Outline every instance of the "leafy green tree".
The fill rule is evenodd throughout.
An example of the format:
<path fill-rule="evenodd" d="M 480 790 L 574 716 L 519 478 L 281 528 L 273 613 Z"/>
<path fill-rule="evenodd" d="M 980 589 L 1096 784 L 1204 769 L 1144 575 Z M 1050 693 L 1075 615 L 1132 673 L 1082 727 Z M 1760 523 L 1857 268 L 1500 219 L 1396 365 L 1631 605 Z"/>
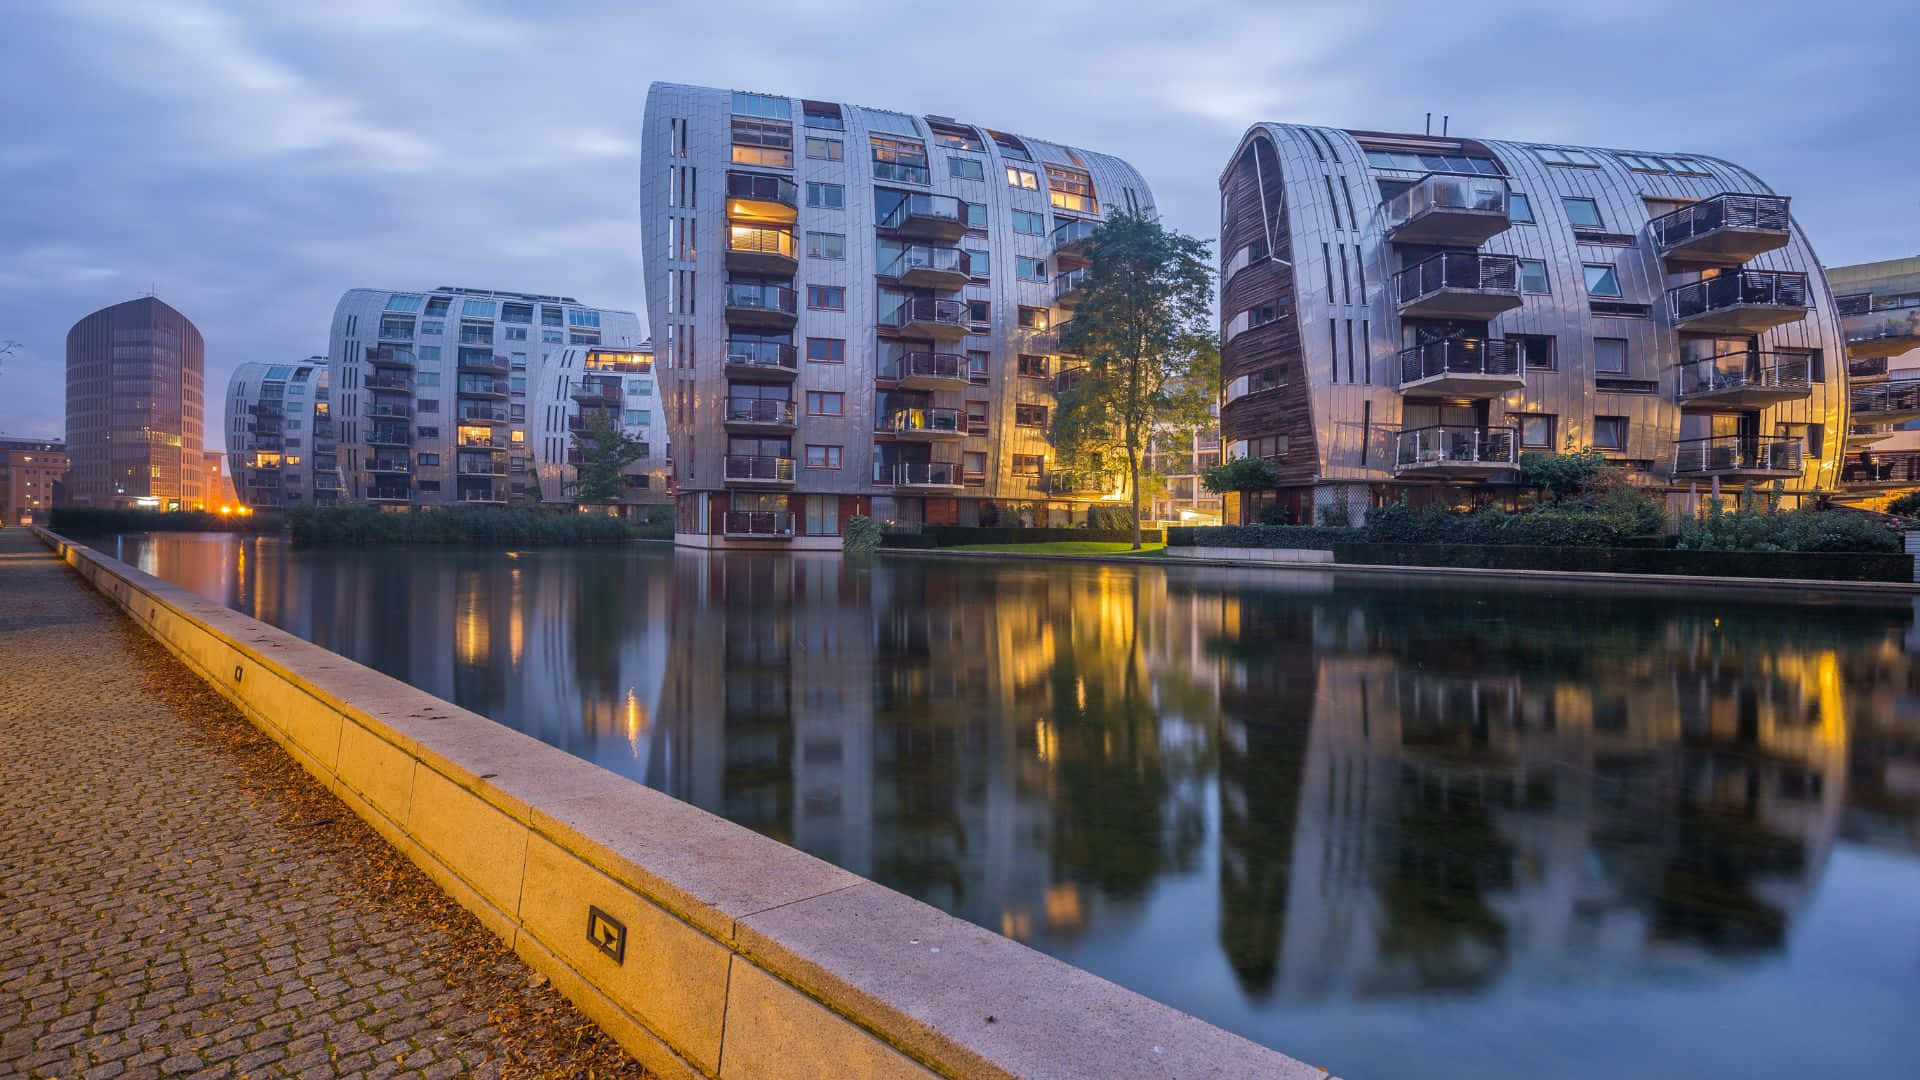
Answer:
<path fill-rule="evenodd" d="M 1210 492 L 1223 495 L 1231 492 L 1244 493 L 1275 488 L 1278 482 L 1278 473 L 1269 462 L 1261 458 L 1245 457 L 1225 461 L 1204 470 L 1201 475 L 1202 485 Z"/>
<path fill-rule="evenodd" d="M 580 457 L 573 493 L 575 502 L 582 505 L 612 503 L 618 500 L 624 487 L 623 469 L 645 456 L 647 448 L 643 442 L 618 429 L 604 413 L 596 412 L 588 416 L 584 431 L 572 432 L 572 445 Z"/>
<path fill-rule="evenodd" d="M 1210 245 L 1139 215 L 1120 214 L 1098 227 L 1087 242 L 1088 267 L 1083 297 L 1061 332 L 1059 350 L 1085 362 L 1080 378 L 1061 397 L 1049 431 L 1056 450 L 1065 461 L 1085 467 L 1097 462 L 1105 469 L 1123 461 L 1134 516 L 1133 547 L 1139 549 L 1144 460 L 1152 438 L 1178 439 L 1211 422 L 1209 411 L 1218 370 L 1217 338 L 1211 325 L 1213 272 Z"/>

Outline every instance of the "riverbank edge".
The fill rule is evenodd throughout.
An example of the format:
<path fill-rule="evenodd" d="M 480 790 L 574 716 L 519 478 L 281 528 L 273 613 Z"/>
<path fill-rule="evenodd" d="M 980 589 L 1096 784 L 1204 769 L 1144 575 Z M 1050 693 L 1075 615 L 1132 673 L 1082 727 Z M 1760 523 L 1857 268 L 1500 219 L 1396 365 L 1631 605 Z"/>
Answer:
<path fill-rule="evenodd" d="M 1327 1074 L 580 759 L 39 527 L 34 533 L 80 575 L 203 679 L 649 1068 L 664 1076 L 1253 1076 L 1323 1080 Z"/>
<path fill-rule="evenodd" d="M 1441 577 L 1472 579 L 1500 578 L 1541 582 L 1561 582 L 1669 587 L 1684 586 L 1796 592 L 1851 593 L 1885 596 L 1920 596 L 1920 582 L 1874 582 L 1573 571 L 1354 564 L 1304 560 L 1246 559 L 1169 554 L 1175 549 L 1157 555 L 1025 553 L 1016 551 L 972 552 L 938 549 L 881 548 L 878 553 L 891 558 L 1014 559 L 1095 563 L 1108 565 L 1205 566 L 1266 569 L 1292 573 Z"/>

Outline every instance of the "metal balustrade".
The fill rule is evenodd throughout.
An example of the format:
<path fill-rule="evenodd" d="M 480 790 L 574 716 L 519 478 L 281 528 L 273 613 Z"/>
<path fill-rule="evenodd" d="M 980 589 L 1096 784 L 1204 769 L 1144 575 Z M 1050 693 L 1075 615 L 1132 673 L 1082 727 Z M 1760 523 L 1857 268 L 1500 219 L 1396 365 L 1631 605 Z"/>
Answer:
<path fill-rule="evenodd" d="M 1772 435 L 1728 435 L 1679 440 L 1676 444 L 1674 476 L 1726 474 L 1799 474 L 1802 469 L 1803 443 L 1798 436 Z"/>
<path fill-rule="evenodd" d="M 1724 260 L 1735 266 L 1760 253 L 1786 244 L 1790 228 L 1789 199 L 1783 196 L 1723 193 L 1679 208 L 1649 221 L 1649 230 L 1657 250 L 1663 255 L 1686 254 L 1693 248 L 1706 249 L 1698 253 L 1711 261 Z M 1761 235 L 1732 240 L 1718 235 L 1731 231 Z"/>
<path fill-rule="evenodd" d="M 723 460 L 723 479 L 732 482 L 757 482 L 792 483 L 795 475 L 795 459 L 788 457 L 757 455 L 726 455 Z"/>
<path fill-rule="evenodd" d="M 899 463 L 889 464 L 876 461 L 874 471 L 874 483 L 902 487 L 958 487 L 962 485 L 962 467 L 959 463 L 939 462 Z"/>
<path fill-rule="evenodd" d="M 1403 314 L 1440 317 L 1484 318 L 1519 305 L 1518 260 L 1512 255 L 1452 252 L 1441 252 L 1394 274 L 1394 291 Z"/>
<path fill-rule="evenodd" d="M 1682 401 L 1708 399 L 1739 403 L 1763 404 L 1769 401 L 1807 396 L 1811 394 L 1810 359 L 1804 354 L 1787 354 L 1742 351 L 1701 358 L 1676 365 L 1676 398 Z"/>
<path fill-rule="evenodd" d="M 723 513 L 723 534 L 727 536 L 748 537 L 789 538 L 795 534 L 794 516 L 791 512 L 779 511 L 740 511 L 730 510 Z"/>
<path fill-rule="evenodd" d="M 795 423 L 795 407 L 793 401 L 765 398 L 745 398 L 741 399 L 729 399 L 726 404 L 725 420 L 730 423 L 791 426 Z"/>
<path fill-rule="evenodd" d="M 939 407 L 910 407 L 895 410 L 888 414 L 883 429 L 898 434 L 908 433 L 961 434 L 961 415 L 959 409 Z"/>
<path fill-rule="evenodd" d="M 1800 272 L 1760 270 L 1738 270 L 1668 289 L 1669 309 L 1676 324 L 1707 320 L 1717 313 L 1744 308 L 1771 308 L 1787 314 L 1788 318 L 1762 316 L 1764 321 L 1750 328 L 1759 329 L 1803 316 L 1808 302 L 1808 275 Z M 1728 323 L 1722 328 L 1732 330 L 1746 328 L 1744 324 Z"/>
<path fill-rule="evenodd" d="M 1856 420 L 1887 420 L 1920 416 L 1920 379 L 1896 379 L 1891 381 L 1851 387 L 1850 392 L 1850 411 Z"/>
<path fill-rule="evenodd" d="M 1434 425 L 1402 431 L 1397 436 L 1396 471 L 1439 470 L 1477 470 L 1515 468 L 1518 463 L 1518 435 L 1512 428 L 1487 428 L 1452 425 Z"/>
<path fill-rule="evenodd" d="M 1519 342 L 1503 339 L 1454 338 L 1429 342 L 1399 352 L 1400 384 L 1403 389 L 1452 375 L 1503 378 L 1519 381 L 1523 379 L 1523 359 Z"/>
<path fill-rule="evenodd" d="M 1502 177 L 1433 173 L 1425 176 L 1382 204 L 1387 233 L 1395 241 L 1405 243 L 1458 243 L 1475 245 L 1508 228 L 1508 186 Z"/>

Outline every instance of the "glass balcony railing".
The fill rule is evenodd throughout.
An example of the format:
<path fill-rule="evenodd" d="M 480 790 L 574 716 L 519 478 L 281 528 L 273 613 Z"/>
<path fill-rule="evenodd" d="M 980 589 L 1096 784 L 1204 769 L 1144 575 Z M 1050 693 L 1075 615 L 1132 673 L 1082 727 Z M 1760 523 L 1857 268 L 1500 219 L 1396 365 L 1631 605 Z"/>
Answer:
<path fill-rule="evenodd" d="M 457 415 L 462 422 L 492 423 L 508 423 L 508 412 L 504 408 L 466 403 L 462 403 L 459 407 Z"/>
<path fill-rule="evenodd" d="M 1740 270 L 1719 274 L 1711 278 L 1672 288 L 1668 292 L 1670 310 L 1676 322 L 1700 317 L 1731 308 L 1754 306 L 1804 311 L 1808 302 L 1808 275 L 1800 272 L 1757 270 Z"/>
<path fill-rule="evenodd" d="M 1841 484 L 1851 486 L 1909 486 L 1920 485 L 1920 450 L 1897 451 L 1872 452 L 1849 456 L 1842 464 Z"/>
<path fill-rule="evenodd" d="M 1057 224 L 1051 234 L 1053 247 L 1056 252 L 1066 249 L 1077 251 L 1084 242 L 1090 239 L 1099 226 L 1100 222 L 1084 219 L 1067 219 Z"/>
<path fill-rule="evenodd" d="M 1399 352 L 1401 387 L 1451 375 L 1521 378 L 1523 374 L 1522 359 L 1518 342 L 1502 339 L 1457 338 L 1425 343 Z"/>
<path fill-rule="evenodd" d="M 742 481 L 788 483 L 793 482 L 795 473 L 795 459 L 788 457 L 757 455 L 726 455 L 723 460 L 723 479 L 727 481 Z"/>
<path fill-rule="evenodd" d="M 378 486 L 367 489 L 367 497 L 369 501 L 382 502 L 402 502 L 409 501 L 412 497 L 410 489 L 405 487 L 383 486 Z"/>
<path fill-rule="evenodd" d="M 903 302 L 894 316 L 894 325 L 905 329 L 916 324 L 925 327 L 957 328 L 963 331 L 968 323 L 968 306 L 964 301 L 919 297 L 910 297 Z"/>
<path fill-rule="evenodd" d="M 376 473 L 408 474 L 412 472 L 412 464 L 410 459 L 404 457 L 396 458 L 372 458 L 367 461 L 366 468 L 369 473 Z"/>
<path fill-rule="evenodd" d="M 797 297 L 794 289 L 782 286 L 748 283 L 731 283 L 726 286 L 725 304 L 728 309 L 750 309 L 792 315 L 797 313 Z"/>
<path fill-rule="evenodd" d="M 1760 394 L 1787 397 L 1811 393 L 1810 360 L 1805 354 L 1752 353 L 1744 351 L 1701 358 L 1677 365 L 1676 394 L 1680 400 Z"/>
<path fill-rule="evenodd" d="M 723 533 L 728 536 L 777 538 L 792 537 L 795 531 L 793 513 L 781 511 L 730 511 L 723 514 Z"/>
<path fill-rule="evenodd" d="M 729 399 L 726 404 L 725 421 L 737 423 L 792 426 L 795 421 L 795 407 L 793 401 L 765 398 L 749 398 L 745 399 Z"/>
<path fill-rule="evenodd" d="M 933 351 L 913 350 L 882 358 L 877 373 L 880 377 L 907 380 L 931 380 L 961 382 L 969 379 L 969 361 L 964 355 Z"/>
<path fill-rule="evenodd" d="M 1446 425 L 1436 425 L 1399 432 L 1395 466 L 1403 470 L 1466 468 L 1501 468 L 1518 466 L 1518 440 L 1513 429 Z"/>
<path fill-rule="evenodd" d="M 1088 271 L 1082 267 L 1056 275 L 1053 282 L 1053 297 L 1056 303 L 1068 304 L 1078 298 L 1086 288 Z"/>
<path fill-rule="evenodd" d="M 412 442 L 412 428 L 402 425 L 372 425 L 368 432 L 367 441 L 369 445 L 382 446 L 410 446 Z"/>
<path fill-rule="evenodd" d="M 1789 199 L 1781 196 L 1725 193 L 1701 200 L 1652 219 L 1648 225 L 1656 247 L 1663 254 L 1721 230 L 1736 229 L 1778 233 L 1784 238 L 1790 228 Z"/>
<path fill-rule="evenodd" d="M 875 484 L 903 487 L 958 487 L 962 485 L 962 466 L 958 463 L 939 462 L 901 463 L 890 464 L 875 462 Z"/>
<path fill-rule="evenodd" d="M 729 171 L 727 175 L 727 197 L 731 200 L 740 200 L 775 203 L 790 208 L 798 208 L 797 184 L 787 178 L 768 174 L 734 171 Z"/>
<path fill-rule="evenodd" d="M 1871 292 L 1834 296 L 1835 313 L 1842 317 L 1868 315 L 1873 309 Z"/>
<path fill-rule="evenodd" d="M 1869 358 L 1850 358 L 1848 362 L 1848 374 L 1850 379 L 1871 379 L 1886 377 L 1890 372 L 1889 357 L 1882 356 Z"/>
<path fill-rule="evenodd" d="M 1896 414 L 1920 414 L 1920 379 L 1895 379 L 1890 381 L 1852 387 L 1850 391 L 1850 410 L 1855 417 L 1886 417 Z"/>
<path fill-rule="evenodd" d="M 897 433 L 913 433 L 958 434 L 962 432 L 961 415 L 958 409 L 937 407 L 912 407 L 894 410 L 886 416 L 883 429 Z"/>
<path fill-rule="evenodd" d="M 367 404 L 364 408 L 363 415 L 370 418 L 395 418 L 404 419 L 412 416 L 413 410 L 411 404 L 381 402 L 375 401 Z"/>
<path fill-rule="evenodd" d="M 908 245 L 880 269 L 881 274 L 898 278 L 907 278 L 917 273 L 964 277 L 970 274 L 970 257 L 963 251 L 957 248 L 927 245 Z"/>
<path fill-rule="evenodd" d="M 733 224 L 729 224 L 727 238 L 727 251 L 731 253 L 778 256 L 788 259 L 797 259 L 795 234 L 788 230 Z"/>
<path fill-rule="evenodd" d="M 1395 289 L 1399 304 L 1408 305 L 1433 294 L 1449 290 L 1518 295 L 1518 265 L 1516 256 L 1496 254 L 1442 252 L 1394 274 Z"/>
<path fill-rule="evenodd" d="M 463 352 L 458 361 L 459 370 L 495 373 L 505 373 L 509 371 L 509 362 L 507 357 L 495 354 L 467 354 Z"/>
<path fill-rule="evenodd" d="M 377 374 L 366 377 L 363 384 L 368 390 L 411 393 L 414 388 L 414 382 L 411 376 L 391 374 Z"/>
<path fill-rule="evenodd" d="M 964 208 L 959 198 L 943 195 L 913 194 L 905 197 L 879 220 L 878 227 L 893 230 L 909 229 L 918 226 L 943 226 L 965 228 Z"/>
<path fill-rule="evenodd" d="M 1382 204 L 1388 234 L 1418 229 L 1434 240 L 1454 239 L 1454 232 L 1464 231 L 1465 235 L 1458 237 L 1475 243 L 1505 229 L 1508 224 L 1508 188 L 1504 178 L 1434 173 L 1425 176 Z"/>
<path fill-rule="evenodd" d="M 1803 443 L 1798 436 L 1728 435 L 1679 440 L 1676 444 L 1674 472 L 1676 476 L 1736 473 L 1766 473 L 1799 474 L 1802 468 Z"/>
<path fill-rule="evenodd" d="M 730 340 L 727 345 L 726 366 L 762 369 L 777 369 L 788 373 L 797 370 L 797 349 L 791 344 L 775 342 Z"/>

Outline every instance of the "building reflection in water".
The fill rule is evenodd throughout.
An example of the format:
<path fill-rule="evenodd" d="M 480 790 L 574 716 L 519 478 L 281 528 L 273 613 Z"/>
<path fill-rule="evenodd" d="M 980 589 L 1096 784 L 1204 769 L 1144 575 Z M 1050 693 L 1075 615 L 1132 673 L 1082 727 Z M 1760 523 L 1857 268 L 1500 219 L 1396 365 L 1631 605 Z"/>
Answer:
<path fill-rule="evenodd" d="M 869 569 L 829 556 L 644 552 L 292 553 L 276 542 L 183 538 L 132 550 L 144 567 L 749 827 L 1100 972 L 1106 956 L 1152 946 L 1154 904 L 1178 891 L 1185 923 L 1210 926 L 1226 983 L 1173 995 L 1204 1017 L 1225 994 L 1246 1006 L 1457 997 L 1515 980 L 1532 987 L 1687 974 L 1731 976 L 1784 949 L 1840 837 L 1912 856 L 1920 847 L 1920 682 L 1907 649 L 1916 624 L 1910 606 L 1758 602 L 1748 594 L 1391 585 L 1276 571 L 887 561 Z"/>

